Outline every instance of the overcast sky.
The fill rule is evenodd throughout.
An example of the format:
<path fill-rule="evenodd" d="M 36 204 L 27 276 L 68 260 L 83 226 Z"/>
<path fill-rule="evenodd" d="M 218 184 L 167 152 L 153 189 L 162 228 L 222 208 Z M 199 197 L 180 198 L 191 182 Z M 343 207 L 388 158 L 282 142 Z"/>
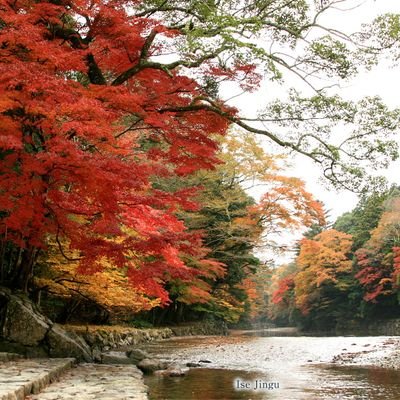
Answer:
<path fill-rule="evenodd" d="M 400 67 L 393 68 L 386 65 L 381 65 L 368 73 L 363 73 L 353 81 L 343 84 L 340 93 L 355 100 L 367 95 L 380 95 L 390 107 L 400 107 L 400 102 L 398 88 L 400 80 Z M 356 205 L 358 199 L 355 194 L 348 192 L 342 192 L 338 193 L 332 190 L 327 190 L 319 181 L 321 171 L 309 160 L 299 156 L 293 159 L 292 175 L 300 177 L 306 181 L 308 190 L 313 193 L 315 197 L 325 203 L 332 221 L 344 212 L 349 211 Z M 400 13 L 400 0 L 361 0 L 352 2 L 353 5 L 360 5 L 359 7 L 346 11 L 336 11 L 326 16 L 325 23 L 342 31 L 349 33 L 356 31 L 362 23 L 371 21 L 378 15 L 389 12 Z M 241 110 L 244 115 L 251 113 L 260 108 L 270 98 L 270 94 L 279 95 L 279 89 L 266 82 L 258 92 L 237 97 L 233 103 Z M 387 171 L 382 171 L 381 175 L 386 175 L 390 181 L 400 183 L 400 162 L 396 162 Z"/>

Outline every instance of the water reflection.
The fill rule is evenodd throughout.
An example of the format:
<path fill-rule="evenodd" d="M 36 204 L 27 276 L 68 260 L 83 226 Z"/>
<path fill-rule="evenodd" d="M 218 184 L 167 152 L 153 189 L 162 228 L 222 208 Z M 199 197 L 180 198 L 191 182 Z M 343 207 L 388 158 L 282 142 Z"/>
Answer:
<path fill-rule="evenodd" d="M 149 396 L 149 400 L 226 400 L 242 400 L 246 399 L 259 400 L 266 398 L 263 393 L 258 393 L 253 391 L 241 390 L 236 389 L 238 379 L 242 382 L 249 382 L 253 383 L 255 380 L 263 378 L 259 373 L 217 369 L 194 369 L 189 372 L 187 376 L 180 378 L 175 378 L 155 376 L 146 377 L 146 383 L 150 389 Z"/>
<path fill-rule="evenodd" d="M 348 399 L 387 400 L 400 400 L 400 372 L 386 369 L 373 368 L 341 367 L 334 367 L 328 366 L 324 368 L 318 367 L 315 374 L 319 376 L 319 382 L 324 380 L 325 384 L 319 388 L 313 389 L 317 399 L 333 399 L 344 400 Z"/>
<path fill-rule="evenodd" d="M 176 378 L 156 376 L 148 376 L 145 380 L 150 389 L 149 400 L 266 400 L 270 399 L 291 400 L 400 400 L 400 372 L 380 369 L 356 368 L 309 367 L 307 371 L 303 370 L 298 380 L 291 382 L 281 382 L 279 388 L 268 390 L 266 386 L 253 390 L 257 382 L 271 382 L 271 376 L 261 373 L 220 369 L 192 369 L 186 377 Z M 237 390 L 238 381 L 251 383 L 250 390 Z"/>

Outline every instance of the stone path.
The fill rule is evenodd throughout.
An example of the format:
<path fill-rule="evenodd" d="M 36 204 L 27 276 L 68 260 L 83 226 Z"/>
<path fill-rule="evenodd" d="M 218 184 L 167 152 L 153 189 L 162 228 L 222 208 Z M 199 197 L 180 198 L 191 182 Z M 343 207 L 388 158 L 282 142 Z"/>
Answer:
<path fill-rule="evenodd" d="M 28 395 L 32 393 L 37 393 L 49 384 L 59 378 L 61 374 L 72 367 L 75 362 L 75 359 L 20 359 L 16 356 L 4 353 L 2 353 L 0 365 L 0 400 L 23 400 Z"/>
<path fill-rule="evenodd" d="M 53 384 L 48 387 L 39 394 L 30 396 L 25 399 L 30 400 L 147 400 L 147 389 L 143 382 L 141 371 L 136 366 L 130 365 L 110 365 L 88 364 L 81 364 L 64 374 L 60 381 Z"/>

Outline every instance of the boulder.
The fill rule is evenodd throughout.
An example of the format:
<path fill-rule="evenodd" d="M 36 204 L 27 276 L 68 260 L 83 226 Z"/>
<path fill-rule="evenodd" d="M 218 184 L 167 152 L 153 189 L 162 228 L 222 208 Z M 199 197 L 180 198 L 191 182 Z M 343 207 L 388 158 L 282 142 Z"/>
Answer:
<path fill-rule="evenodd" d="M 176 365 L 175 365 L 168 367 L 167 371 L 169 377 L 179 377 L 184 376 L 189 372 L 189 368 L 187 367 Z"/>
<path fill-rule="evenodd" d="M 134 364 L 138 364 L 141 361 L 149 357 L 148 353 L 143 350 L 139 349 L 134 349 L 127 352 L 127 356 L 131 359 Z"/>
<path fill-rule="evenodd" d="M 2 329 L 2 336 L 11 342 L 15 342 L 25 346 L 37 346 L 45 337 L 51 326 L 51 321 L 39 313 L 34 308 L 33 304 L 27 300 L 13 295 L 7 295 L 7 301 L 6 312 Z"/>
<path fill-rule="evenodd" d="M 48 344 L 49 350 L 49 355 L 52 357 L 73 357 L 80 361 L 84 361 L 89 362 L 93 361 L 90 348 L 84 340 L 76 335 L 74 337 L 63 329 L 58 325 L 54 324 L 51 329 L 48 333 L 46 339 Z"/>
<path fill-rule="evenodd" d="M 66 332 L 61 326 L 55 324 L 41 313 L 35 304 L 30 301 L 26 295 L 13 293 L 8 289 L 4 288 L 0 288 L 0 351 L 5 348 L 8 351 L 14 351 L 32 357 L 73 357 L 81 361 L 92 361 L 91 350 L 85 341 L 78 335 Z"/>
<path fill-rule="evenodd" d="M 167 362 L 156 359 L 150 359 L 146 358 L 141 361 L 137 364 L 137 367 L 145 373 L 152 373 L 155 371 L 160 370 L 164 370 L 168 368 L 168 363 L 165 363 Z"/>

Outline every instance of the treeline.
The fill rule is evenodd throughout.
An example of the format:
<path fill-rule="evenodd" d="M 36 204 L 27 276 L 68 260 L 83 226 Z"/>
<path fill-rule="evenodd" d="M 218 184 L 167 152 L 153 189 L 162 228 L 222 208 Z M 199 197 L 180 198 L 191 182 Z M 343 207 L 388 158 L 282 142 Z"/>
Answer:
<path fill-rule="evenodd" d="M 129 283 L 126 271 L 106 259 L 101 259 L 101 269 L 88 276 L 80 270 L 76 253 L 62 254 L 55 238 L 49 240 L 48 250 L 42 253 L 35 273 L 33 291 L 40 294 L 42 306 L 53 319 L 60 322 L 79 320 L 98 322 L 121 321 L 157 325 L 207 318 L 215 318 L 231 323 L 255 318 L 265 310 L 264 296 L 271 272 L 254 254 L 259 246 L 272 252 L 275 244 L 272 240 L 274 234 L 309 226 L 324 221 L 322 205 L 307 192 L 301 180 L 283 175 L 285 164 L 283 156 L 266 154 L 258 140 L 251 135 L 237 131 L 219 139 L 218 163 L 214 169 L 197 171 L 186 176 L 153 176 L 152 186 L 161 193 L 191 193 L 191 208 L 176 208 L 174 215 L 184 228 L 187 236 L 185 251 L 175 252 L 171 249 L 162 253 L 167 262 L 180 269 L 181 275 L 164 275 L 164 291 L 158 296 L 148 296 Z M 257 201 L 248 195 L 245 189 L 255 184 L 263 187 L 264 195 Z"/>
<path fill-rule="evenodd" d="M 376 319 L 400 317 L 400 189 L 394 186 L 383 193 L 375 193 L 363 196 L 355 208 L 339 217 L 331 226 L 315 226 L 307 232 L 299 243 L 297 255 L 294 261 L 275 270 L 271 282 L 268 312 L 270 318 L 281 324 L 296 324 L 305 329 L 332 330 L 336 328 L 345 329 L 359 326 L 359 322 L 365 322 Z"/>
<path fill-rule="evenodd" d="M 107 322 L 115 316 L 146 312 L 154 324 L 209 315 L 235 322 L 247 311 L 252 317 L 266 310 L 264 285 L 270 273 L 254 256 L 255 247 L 274 248 L 273 235 L 324 221 L 320 206 L 304 188 L 302 181 L 284 175 L 281 157 L 266 155 L 251 135 L 262 135 L 266 145 L 290 155 L 294 151 L 313 160 L 334 187 L 360 190 L 371 181 L 363 167 L 385 167 L 398 157 L 397 135 L 400 110 L 391 110 L 377 97 L 368 97 L 354 103 L 324 90 L 329 80 L 349 79 L 363 66 L 370 68 L 388 51 L 398 52 L 400 15 L 380 16 L 363 27 L 357 41 L 332 29 L 323 30 L 318 20 L 335 5 L 304 1 L 257 1 L 244 8 L 241 1 L 138 1 L 98 0 L 88 3 L 72 0 L 0 0 L 0 247 L 0 284 L 30 296 L 43 307 L 51 296 L 49 311 L 60 323 L 82 314 L 85 321 Z M 299 78 L 300 85 L 245 116 L 235 106 L 236 95 L 222 95 L 228 87 L 232 94 L 257 90 L 263 77 L 292 87 L 291 74 Z M 244 191 L 251 184 L 265 185 L 265 195 L 256 203 Z M 340 122 L 347 133 L 341 144 L 327 141 Z M 240 128 L 250 133 L 246 138 L 230 141 L 228 134 Z M 302 80 L 316 89 L 310 98 L 302 91 Z"/>

